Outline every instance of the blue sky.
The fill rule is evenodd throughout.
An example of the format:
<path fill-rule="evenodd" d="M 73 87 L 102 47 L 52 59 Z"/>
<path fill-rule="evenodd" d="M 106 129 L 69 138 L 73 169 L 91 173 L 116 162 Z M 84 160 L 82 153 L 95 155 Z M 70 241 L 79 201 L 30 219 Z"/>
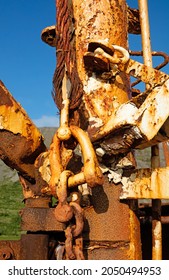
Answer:
<path fill-rule="evenodd" d="M 58 126 L 58 111 L 51 95 L 53 74 L 55 69 L 56 63 L 55 49 L 50 47 L 42 42 L 40 37 L 42 29 L 56 23 L 55 0 L 0 0 L 0 32 L 1 36 L 0 41 L 0 78 L 4 83 L 14 97 L 22 106 L 27 112 L 31 119 L 35 122 L 37 126 Z M 163 51 L 169 54 L 168 30 L 169 22 L 169 1 L 148 0 L 152 50 L 157 51 Z M 141 37 L 136 35 L 129 35 L 129 48 L 132 50 L 141 50 Z M 137 0 L 128 0 L 127 3 L 134 8 L 138 7 Z M 154 66 L 163 60 L 155 59 Z M 169 67 L 167 66 L 162 71 L 169 73 Z"/>

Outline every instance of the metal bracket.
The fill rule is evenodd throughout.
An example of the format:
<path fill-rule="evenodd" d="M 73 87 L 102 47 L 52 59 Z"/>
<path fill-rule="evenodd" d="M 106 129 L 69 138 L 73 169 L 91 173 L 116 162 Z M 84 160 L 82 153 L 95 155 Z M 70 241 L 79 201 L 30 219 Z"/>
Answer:
<path fill-rule="evenodd" d="M 136 97 L 118 107 L 115 112 L 113 112 L 108 122 L 101 126 L 94 134 L 90 135 L 91 140 L 94 142 L 106 137 L 113 139 L 118 131 L 118 136 L 122 138 L 123 143 L 125 142 L 124 138 L 124 134 L 126 134 L 126 128 L 130 130 L 129 134 L 131 135 L 132 139 L 131 143 L 127 143 L 123 145 L 123 151 L 127 151 L 131 148 L 142 148 L 153 145 L 159 142 L 163 142 L 169 138 L 169 132 L 166 124 L 169 114 L 168 103 L 169 105 L 169 75 L 128 58 L 127 51 L 119 46 L 117 47 L 113 45 L 113 49 L 121 53 L 123 57 L 118 59 L 117 54 L 112 56 L 103 49 L 99 48 L 94 50 L 94 56 L 99 55 L 99 59 L 103 56 L 103 60 L 108 59 L 111 70 L 115 67 L 117 71 L 124 72 L 129 75 L 140 79 L 150 86 L 147 92 L 142 93 Z M 121 150 L 114 149 L 114 153 L 120 153 Z M 113 149 L 113 144 L 111 148 Z"/>

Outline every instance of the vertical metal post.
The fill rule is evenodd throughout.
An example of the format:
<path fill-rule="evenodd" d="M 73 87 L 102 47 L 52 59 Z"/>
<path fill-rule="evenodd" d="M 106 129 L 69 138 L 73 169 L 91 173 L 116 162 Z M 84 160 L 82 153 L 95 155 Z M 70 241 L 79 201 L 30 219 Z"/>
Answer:
<path fill-rule="evenodd" d="M 153 199 L 152 202 L 152 259 L 157 260 L 163 259 L 162 258 L 162 234 L 161 213 L 161 200 L 155 199 Z M 142 44 L 143 52 L 144 64 L 148 66 L 152 67 L 151 43 L 150 38 L 149 20 L 148 15 L 148 9 L 147 0 L 138 0 L 140 15 L 141 34 L 142 38 Z M 159 153 L 159 149 L 158 145 L 156 145 L 152 147 L 151 152 L 151 166 L 152 168 L 159 167 L 160 165 Z"/>
<path fill-rule="evenodd" d="M 148 66 L 152 66 L 152 59 L 151 50 L 150 33 L 149 24 L 148 9 L 147 0 L 138 0 L 139 7 L 140 21 L 141 29 L 142 43 L 143 53 L 144 63 Z"/>
<path fill-rule="evenodd" d="M 167 141 L 162 143 L 163 147 L 164 156 L 165 160 L 166 166 L 169 166 L 169 142 Z"/>
<path fill-rule="evenodd" d="M 153 199 L 152 202 L 152 259 L 155 260 L 161 260 L 162 258 L 162 232 L 161 213 L 161 200 L 159 199 Z M 158 167 L 160 165 L 159 154 L 159 149 L 158 145 L 156 145 L 152 147 L 152 151 L 151 164 L 152 168 Z"/>

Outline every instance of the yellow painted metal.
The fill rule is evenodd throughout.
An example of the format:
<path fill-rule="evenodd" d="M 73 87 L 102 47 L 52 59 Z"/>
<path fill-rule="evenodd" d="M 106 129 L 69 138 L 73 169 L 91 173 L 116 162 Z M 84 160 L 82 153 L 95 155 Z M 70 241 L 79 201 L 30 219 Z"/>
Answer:
<path fill-rule="evenodd" d="M 167 184 L 166 183 L 169 179 L 169 167 L 165 167 L 167 168 L 158 168 L 150 169 L 152 168 L 142 169 L 138 169 L 134 172 L 128 177 L 123 177 L 122 180 L 122 192 L 120 196 L 121 199 L 169 199 L 169 189 Z"/>
<path fill-rule="evenodd" d="M 23 108 L 13 97 L 2 82 L 0 82 L 0 88 L 3 92 L 3 96 L 1 96 L 1 101 L 5 95 L 7 100 L 8 98 L 8 103 L 6 100 L 6 104 L 1 102 L 0 109 L 0 127 L 1 131 L 2 129 L 10 131 L 15 134 L 19 134 L 26 138 L 27 140 L 31 140 L 32 141 L 32 145 L 31 146 L 32 152 L 38 147 L 42 139 L 42 136 L 39 130 L 33 123 Z M 10 103 L 12 105 L 9 105 L 9 101 Z"/>
<path fill-rule="evenodd" d="M 117 44 L 127 49 L 127 15 L 126 4 L 124 0 L 112 1 L 97 1 L 97 5 L 93 0 L 84 1 L 74 0 L 73 3 L 74 17 L 76 24 L 76 47 L 77 69 L 79 76 L 83 86 L 83 103 L 88 115 L 89 123 L 94 121 L 96 124 L 96 129 L 101 124 L 105 124 L 114 111 L 123 103 L 129 100 L 129 79 L 125 73 L 120 74 L 116 82 L 106 81 L 90 71 L 86 71 L 84 63 L 84 57 L 89 47 L 91 42 L 101 42 L 107 45 Z M 115 24 L 112 24 L 113 20 Z M 121 18 L 124 20 L 119 20 Z"/>
<path fill-rule="evenodd" d="M 36 158 L 40 153 L 45 151 L 46 148 L 43 142 L 43 137 L 41 133 L 37 127 L 33 123 L 30 119 L 25 111 L 20 104 L 16 101 L 2 82 L 0 82 L 0 97 L 1 101 L 0 108 L 0 122 L 1 158 L 6 164 L 12 168 L 17 170 L 21 176 L 31 181 L 31 182 L 35 182 L 35 171 L 34 162 Z"/>

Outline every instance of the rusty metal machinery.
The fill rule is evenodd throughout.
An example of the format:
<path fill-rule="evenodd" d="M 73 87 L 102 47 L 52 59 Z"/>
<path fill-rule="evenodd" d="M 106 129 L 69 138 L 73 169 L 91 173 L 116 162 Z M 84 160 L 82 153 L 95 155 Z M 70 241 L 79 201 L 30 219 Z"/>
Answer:
<path fill-rule="evenodd" d="M 4 85 L 0 84 L 1 101 L 0 106 L 0 157 L 6 164 L 17 170 L 23 190 L 25 208 L 21 210 L 21 228 L 28 233 L 22 236 L 20 241 L 0 241 L 0 259 L 65 259 L 69 260 L 100 259 L 140 259 L 145 258 L 162 259 L 162 224 L 168 224 L 168 207 L 161 207 L 161 199 L 169 199 L 169 191 L 166 183 L 169 179 L 168 156 L 168 147 L 165 143 L 169 137 L 168 123 L 169 119 L 169 75 L 158 70 L 169 61 L 168 55 L 151 51 L 148 17 L 148 10 L 146 1 L 139 1 L 139 10 L 129 8 L 124 0 L 102 0 L 98 1 L 56 0 L 56 17 L 57 25 L 45 28 L 42 32 L 42 40 L 51 46 L 56 47 L 57 63 L 53 79 L 53 98 L 60 111 L 60 126 L 55 133 L 49 149 L 45 147 L 42 136 L 21 107 L 13 98 Z M 137 169 L 134 149 L 143 149 L 152 146 L 152 167 L 147 169 Z M 127 32 L 142 36 L 142 52 L 136 53 L 128 50 Z M 146 254 L 145 249 L 147 245 L 146 240 L 143 234 L 147 224 L 152 226 L 152 235 L 148 242 L 152 243 L 150 247 L 151 253 Z M 167 166 L 162 168 L 159 164 L 158 146 L 159 142 L 163 143 Z M 141 81 L 145 83 L 145 92 L 140 92 L 132 87 L 130 76 L 138 79 L 134 86 Z M 152 55 L 164 56 L 165 62 L 154 69 L 152 65 Z M 149 213 L 150 208 L 142 207 L 138 204 L 139 199 L 152 199 L 152 214 Z M 130 58 L 132 54 L 144 56 L 144 65 Z M 20 119 L 16 127 L 16 119 Z M 56 203 L 51 203 L 55 197 Z M 169 252 L 165 254 L 169 257 Z"/>

